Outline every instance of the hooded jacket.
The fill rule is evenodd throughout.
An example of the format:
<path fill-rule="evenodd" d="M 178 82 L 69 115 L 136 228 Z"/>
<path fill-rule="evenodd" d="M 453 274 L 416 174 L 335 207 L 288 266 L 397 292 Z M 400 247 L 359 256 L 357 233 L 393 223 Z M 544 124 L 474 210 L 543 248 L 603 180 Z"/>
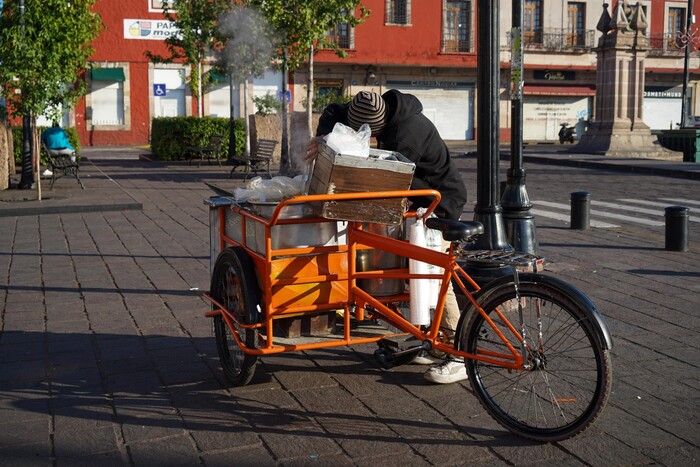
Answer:
<path fill-rule="evenodd" d="M 379 149 L 394 151 L 398 152 L 416 164 L 416 168 L 411 186 L 412 189 L 433 189 L 440 192 L 441 200 L 435 212 L 438 216 L 456 220 L 460 218 L 462 211 L 467 199 L 466 187 L 456 167 L 450 157 L 448 148 L 431 121 L 422 114 L 423 106 L 415 96 L 395 90 L 390 90 L 382 95 L 387 107 L 387 125 L 376 137 Z M 329 104 L 318 121 L 317 137 L 330 133 L 337 122 L 348 125 L 347 115 L 350 103 L 345 104 Z M 421 197 L 411 197 L 412 208 L 428 207 L 432 199 Z"/>

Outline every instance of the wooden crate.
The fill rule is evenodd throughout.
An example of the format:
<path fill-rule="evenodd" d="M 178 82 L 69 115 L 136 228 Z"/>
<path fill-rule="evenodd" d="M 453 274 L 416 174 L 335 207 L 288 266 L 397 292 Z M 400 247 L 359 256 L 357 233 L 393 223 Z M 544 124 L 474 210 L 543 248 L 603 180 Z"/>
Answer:
<path fill-rule="evenodd" d="M 361 157 L 345 155 L 335 152 L 323 142 L 319 144 L 319 152 L 315 164 L 309 190 L 309 194 L 327 194 L 381 191 L 406 190 L 410 188 L 416 164 L 385 158 L 393 155 L 405 159 L 396 152 L 370 149 L 370 157 L 366 159 Z M 388 224 L 397 224 L 401 222 L 407 203 L 405 198 L 325 202 L 322 208 L 322 216 L 331 219 Z"/>

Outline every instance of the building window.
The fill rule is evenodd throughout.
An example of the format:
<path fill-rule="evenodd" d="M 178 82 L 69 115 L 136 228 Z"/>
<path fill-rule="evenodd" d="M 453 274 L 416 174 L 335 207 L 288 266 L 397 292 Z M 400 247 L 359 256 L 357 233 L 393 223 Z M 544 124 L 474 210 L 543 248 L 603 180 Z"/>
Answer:
<path fill-rule="evenodd" d="M 567 8 L 567 46 L 585 46 L 585 3 L 581 2 L 569 2 Z"/>
<path fill-rule="evenodd" d="M 524 6 L 523 23 L 523 42 L 526 44 L 543 44 L 542 18 L 542 4 L 541 0 L 525 0 Z"/>
<path fill-rule="evenodd" d="M 336 80 L 330 79 L 314 79 L 314 86 L 313 111 L 319 113 L 323 111 L 328 104 L 335 103 L 340 103 L 345 102 L 349 99 L 344 99 L 343 88 L 343 80 L 341 79 Z"/>
<path fill-rule="evenodd" d="M 385 0 L 386 12 L 386 24 L 403 25 L 407 25 L 411 24 L 411 16 L 410 12 L 411 8 L 411 0 Z"/>
<path fill-rule="evenodd" d="M 471 1 L 443 0 L 443 31 L 442 48 L 443 52 L 471 52 Z"/>
<path fill-rule="evenodd" d="M 673 47 L 680 48 L 681 44 L 680 37 L 685 31 L 686 25 L 686 12 L 685 8 L 671 7 L 668 9 L 667 24 L 667 35 L 669 44 L 669 47 Z"/>
<path fill-rule="evenodd" d="M 125 76 L 123 68 L 115 67 L 107 67 L 103 68 L 94 68 L 91 72 L 91 78 L 89 100 L 88 104 L 89 108 L 89 118 L 91 126 L 117 126 L 121 127 L 126 125 L 125 116 L 125 99 L 124 90 Z"/>
<path fill-rule="evenodd" d="M 348 23 L 335 25 L 337 26 L 328 32 L 326 36 L 326 42 L 334 44 L 339 48 L 344 49 L 350 49 L 354 47 L 353 34 L 353 29 Z"/>

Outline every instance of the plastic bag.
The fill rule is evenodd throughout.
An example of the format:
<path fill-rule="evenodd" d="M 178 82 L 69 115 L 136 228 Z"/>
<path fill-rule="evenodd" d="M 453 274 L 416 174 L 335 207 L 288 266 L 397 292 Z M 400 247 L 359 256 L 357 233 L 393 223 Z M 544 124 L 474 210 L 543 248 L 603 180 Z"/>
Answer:
<path fill-rule="evenodd" d="M 371 131 L 369 125 L 363 124 L 357 132 L 351 128 L 341 123 L 336 123 L 331 133 L 324 138 L 328 146 L 336 152 L 341 154 L 368 158 L 369 154 Z"/>
<path fill-rule="evenodd" d="M 423 325 L 430 323 L 430 311 L 436 309 L 441 283 L 441 279 L 410 279 L 409 284 L 411 293 L 410 306 L 410 321 L 414 324 Z M 418 218 L 408 226 L 410 230 L 409 242 L 414 245 L 442 252 L 442 234 L 439 230 L 430 229 L 425 226 L 425 208 L 418 208 L 417 213 Z M 414 274 L 443 274 L 443 269 L 435 265 L 421 262 L 413 259 L 409 259 L 409 273 Z M 436 217 L 433 213 L 428 217 Z"/>
<path fill-rule="evenodd" d="M 244 188 L 235 188 L 234 195 L 237 200 L 253 202 L 278 202 L 286 198 L 301 194 L 303 189 L 303 177 L 298 176 L 293 179 L 285 176 L 276 176 L 269 180 L 263 179 L 260 177 L 253 177 Z"/>

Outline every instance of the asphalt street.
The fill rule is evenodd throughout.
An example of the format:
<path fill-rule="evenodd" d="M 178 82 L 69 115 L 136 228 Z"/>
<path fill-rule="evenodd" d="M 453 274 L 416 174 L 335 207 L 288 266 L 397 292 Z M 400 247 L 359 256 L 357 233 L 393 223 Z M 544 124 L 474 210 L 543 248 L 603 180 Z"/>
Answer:
<path fill-rule="evenodd" d="M 32 201 L 30 193 L 11 189 L 0 194 L 0 466 L 14 466 L 335 465 L 543 465 L 562 466 L 697 465 L 700 458 L 700 329 L 700 195 L 697 164 L 575 155 L 537 148 L 525 149 L 526 189 L 533 204 L 539 255 L 545 258 L 546 272 L 574 284 L 591 298 L 604 315 L 613 336 L 613 391 L 608 406 L 592 428 L 575 438 L 552 444 L 539 444 L 513 436 L 491 419 L 473 395 L 468 381 L 450 385 L 432 385 L 422 378 L 425 366 L 405 365 L 385 372 L 372 361 L 373 345 L 283 354 L 263 358 L 250 385 L 232 389 L 220 368 L 207 305 L 200 297 L 209 287 L 210 270 L 208 209 L 202 201 L 213 194 L 211 185 L 232 189 L 242 184 L 242 177 L 228 179 L 229 167 L 156 162 L 142 156 L 148 151 L 136 148 L 85 148 L 81 172 L 85 191 L 71 178 L 60 178 L 52 191 L 43 179 L 42 201 Z M 689 251 L 665 250 L 664 206 L 684 205 L 690 208 Z M 471 218 L 476 200 L 476 157 L 469 147 L 452 146 L 453 155 L 468 187 L 469 201 L 462 219 Z M 569 195 L 578 190 L 591 192 L 593 228 L 581 231 L 569 229 Z M 509 164 L 506 156 L 501 163 L 502 179 Z"/>

